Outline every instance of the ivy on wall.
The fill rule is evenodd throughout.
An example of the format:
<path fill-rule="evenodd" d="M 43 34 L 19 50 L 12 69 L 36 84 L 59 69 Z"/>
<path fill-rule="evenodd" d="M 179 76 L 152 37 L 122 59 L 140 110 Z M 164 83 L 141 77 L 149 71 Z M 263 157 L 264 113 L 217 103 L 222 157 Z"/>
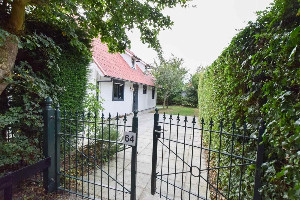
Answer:
<path fill-rule="evenodd" d="M 62 55 L 58 60 L 59 70 L 50 72 L 54 78 L 53 80 L 53 84 L 61 88 L 61 92 L 59 92 L 57 96 L 61 109 L 65 109 L 69 111 L 79 111 L 79 112 L 83 111 L 83 102 L 86 95 L 87 80 L 88 70 L 88 66 L 90 62 L 90 57 L 83 54 L 76 49 L 72 49 L 71 46 L 69 49 L 63 50 Z"/>
<path fill-rule="evenodd" d="M 299 0 L 275 0 L 270 8 L 258 13 L 258 19 L 254 22 L 249 22 L 248 26 L 233 38 L 230 44 L 222 53 L 217 60 L 202 73 L 200 73 L 200 77 L 198 97 L 199 101 L 199 116 L 208 119 L 212 117 L 216 119 L 224 119 L 225 124 L 235 120 L 239 126 L 245 122 L 253 131 L 262 119 L 266 121 L 266 132 L 263 138 L 266 147 L 265 160 L 263 167 L 263 182 L 262 191 L 263 199 L 300 199 L 300 104 L 299 100 L 300 92 L 300 24 Z M 250 184 L 251 179 L 245 179 L 246 184 Z M 220 178 L 226 179 L 226 176 Z"/>
<path fill-rule="evenodd" d="M 5 80 L 10 84 L 0 96 L 0 146 L 5 147 L 0 149 L 0 153 L 2 156 L 0 160 L 0 169 L 13 170 L 21 166 L 37 161 L 42 152 L 33 152 L 38 156 L 32 156 L 32 149 L 40 149 L 42 141 L 43 125 L 43 120 L 42 115 L 45 99 L 50 96 L 53 100 L 54 104 L 60 104 L 61 108 L 70 111 L 83 111 L 83 101 L 86 94 L 88 66 L 92 54 L 85 49 L 81 49 L 71 45 L 71 40 L 63 35 L 62 31 L 56 27 L 48 24 L 32 21 L 27 25 L 26 34 L 20 38 L 20 46 L 12 76 Z M 90 47 L 90 41 L 86 39 L 85 34 L 79 32 L 80 40 L 88 47 Z M 14 140 L 7 141 L 8 134 L 14 134 Z M 16 152 L 24 157 L 11 157 L 10 155 L 16 154 Z M 19 141 L 21 140 L 28 141 L 26 144 Z M 28 151 L 22 147 L 28 145 Z"/>

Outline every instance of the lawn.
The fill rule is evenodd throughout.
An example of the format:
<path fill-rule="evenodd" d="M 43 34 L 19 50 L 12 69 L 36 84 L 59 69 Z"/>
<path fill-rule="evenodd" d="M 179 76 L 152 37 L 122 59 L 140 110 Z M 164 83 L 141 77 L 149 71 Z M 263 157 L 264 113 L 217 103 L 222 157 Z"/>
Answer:
<path fill-rule="evenodd" d="M 177 115 L 179 112 L 179 115 L 186 116 L 194 116 L 198 117 L 198 108 L 187 107 L 181 106 L 169 106 L 167 110 L 165 106 L 165 109 L 161 108 L 164 106 L 160 105 L 157 105 L 158 109 L 159 109 L 159 113 L 162 114 L 165 112 L 167 114 Z"/>

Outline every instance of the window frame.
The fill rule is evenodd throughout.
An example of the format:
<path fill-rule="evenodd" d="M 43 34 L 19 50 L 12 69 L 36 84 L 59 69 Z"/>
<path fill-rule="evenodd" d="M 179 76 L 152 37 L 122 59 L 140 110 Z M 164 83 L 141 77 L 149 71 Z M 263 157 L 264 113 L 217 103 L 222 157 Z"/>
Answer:
<path fill-rule="evenodd" d="M 148 89 L 147 85 L 143 85 L 143 94 L 147 94 L 147 87 Z"/>
<path fill-rule="evenodd" d="M 112 88 L 112 101 L 124 101 L 124 96 L 125 86 L 125 82 L 120 80 L 115 80 L 114 78 Z M 121 94 L 121 97 L 123 98 L 117 97 L 114 96 L 115 90 L 115 85 L 120 85 L 122 84 L 123 84 L 123 90 Z M 120 88 L 120 86 L 118 88 L 118 91 Z M 117 94 L 119 94 L 119 91 L 118 92 Z"/>
<path fill-rule="evenodd" d="M 152 99 L 155 99 L 155 87 L 153 85 L 152 90 Z"/>

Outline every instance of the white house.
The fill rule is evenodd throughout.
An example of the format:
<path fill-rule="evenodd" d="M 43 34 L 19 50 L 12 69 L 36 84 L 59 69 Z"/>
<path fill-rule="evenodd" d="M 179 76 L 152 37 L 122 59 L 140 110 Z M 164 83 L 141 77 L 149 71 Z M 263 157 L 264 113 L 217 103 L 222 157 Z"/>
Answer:
<path fill-rule="evenodd" d="M 107 45 L 102 43 L 100 39 L 95 39 L 92 44 L 93 46 L 93 61 L 90 65 L 89 82 L 98 84 L 100 90 L 100 94 L 98 94 L 103 100 L 104 115 L 107 116 L 109 112 L 113 117 L 118 113 L 121 115 L 131 113 L 135 110 L 140 111 L 149 109 L 153 109 L 156 105 L 156 90 L 154 86 L 154 78 L 149 72 L 149 65 L 148 65 L 136 56 L 131 51 L 127 50 L 123 54 L 117 53 L 109 53 Z"/>

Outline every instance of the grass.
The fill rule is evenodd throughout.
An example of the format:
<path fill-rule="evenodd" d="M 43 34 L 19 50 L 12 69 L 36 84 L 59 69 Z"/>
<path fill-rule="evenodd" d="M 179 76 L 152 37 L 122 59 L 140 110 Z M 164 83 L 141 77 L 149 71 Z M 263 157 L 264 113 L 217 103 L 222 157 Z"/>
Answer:
<path fill-rule="evenodd" d="M 198 108 L 187 107 L 181 106 L 169 106 L 167 110 L 166 106 L 164 110 L 162 107 L 164 106 L 160 105 L 157 105 L 157 106 L 159 109 L 159 114 L 163 114 L 165 112 L 167 114 L 177 115 L 179 112 L 179 115 L 186 116 L 194 116 L 198 117 Z M 162 108 L 159 108 L 160 107 Z"/>

